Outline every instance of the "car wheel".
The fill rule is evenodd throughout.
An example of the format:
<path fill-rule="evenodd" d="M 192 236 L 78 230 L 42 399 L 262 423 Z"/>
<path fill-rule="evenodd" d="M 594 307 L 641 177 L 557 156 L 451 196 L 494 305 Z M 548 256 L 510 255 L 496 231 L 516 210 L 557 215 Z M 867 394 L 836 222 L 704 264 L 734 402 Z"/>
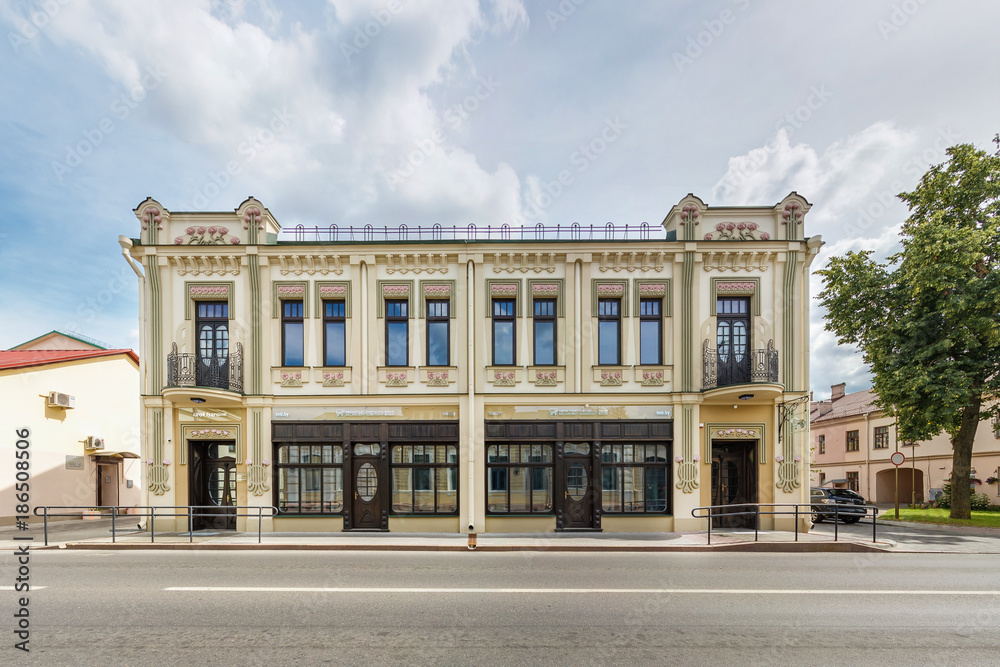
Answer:
<path fill-rule="evenodd" d="M 813 511 L 811 520 L 813 524 L 822 523 L 824 519 L 823 515 L 815 511 Z"/>

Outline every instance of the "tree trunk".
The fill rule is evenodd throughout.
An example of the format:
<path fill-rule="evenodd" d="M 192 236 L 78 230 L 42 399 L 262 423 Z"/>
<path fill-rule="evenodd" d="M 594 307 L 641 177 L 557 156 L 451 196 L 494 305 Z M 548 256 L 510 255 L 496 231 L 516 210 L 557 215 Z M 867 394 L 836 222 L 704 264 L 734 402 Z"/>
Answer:
<path fill-rule="evenodd" d="M 981 402 L 981 396 L 976 395 L 963 410 L 959 431 L 952 440 L 953 450 L 953 461 L 951 479 L 951 510 L 950 517 L 954 519 L 971 519 L 971 494 L 970 483 L 971 461 L 975 435 L 978 427 Z"/>

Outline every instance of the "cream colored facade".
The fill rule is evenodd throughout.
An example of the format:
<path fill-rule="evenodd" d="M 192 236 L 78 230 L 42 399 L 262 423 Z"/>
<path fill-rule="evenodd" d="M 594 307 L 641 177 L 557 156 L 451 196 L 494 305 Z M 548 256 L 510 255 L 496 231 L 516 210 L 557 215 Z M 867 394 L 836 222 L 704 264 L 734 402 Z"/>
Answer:
<path fill-rule="evenodd" d="M 0 369 L 0 396 L 4 397 L 3 430 L 6 436 L 0 444 L 0 455 L 6 463 L 0 471 L 0 524 L 9 525 L 14 522 L 16 505 L 15 474 L 16 431 L 28 430 L 29 492 L 31 508 L 46 505 L 86 506 L 108 505 L 133 506 L 141 503 L 140 482 L 143 465 L 139 460 L 139 364 L 132 351 L 118 350 L 105 355 L 58 362 L 41 360 L 23 361 L 20 365 Z M 74 406 L 70 409 L 49 406 L 49 392 L 57 392 L 74 397 Z M 103 449 L 87 448 L 87 436 L 103 439 Z M 31 356 L 4 351 L 1 355 Z"/>
<path fill-rule="evenodd" d="M 856 479 L 857 491 L 872 503 L 894 503 L 896 499 L 897 472 L 889 457 L 895 452 L 902 452 L 906 459 L 898 469 L 899 503 L 906 504 L 933 499 L 951 475 L 952 465 L 952 449 L 949 437 L 944 432 L 929 440 L 912 443 L 898 442 L 893 417 L 882 414 L 874 404 L 874 395 L 869 391 L 844 394 L 842 384 L 834 387 L 834 399 L 813 403 L 811 431 L 812 450 L 811 485 L 838 480 Z M 990 421 L 979 423 L 974 441 L 972 463 L 974 492 L 987 494 L 993 504 L 1000 504 L 1000 487 L 997 483 L 985 484 L 986 479 L 1000 477 L 1000 433 Z M 857 451 L 848 451 L 848 437 L 855 432 L 858 445 Z M 848 409 L 840 409 L 846 403 L 852 403 Z"/>
<path fill-rule="evenodd" d="M 142 278 L 143 439 L 149 504 L 185 505 L 231 493 L 234 505 L 271 507 L 294 501 L 297 510 L 264 521 L 264 530 L 332 530 L 370 528 L 394 531 L 494 532 L 571 530 L 640 531 L 699 530 L 706 526 L 690 512 L 721 498 L 726 502 L 806 502 L 808 482 L 808 273 L 822 240 L 803 236 L 809 203 L 794 192 L 774 206 L 713 209 L 691 194 L 672 208 L 659 228 L 490 230 L 393 228 L 284 230 L 261 202 L 248 198 L 234 212 L 182 213 L 148 198 L 137 207 L 139 238 L 120 238 L 124 253 Z M 327 366 L 325 330 L 343 303 L 344 364 Z M 195 375 L 210 368 L 203 336 L 224 335 L 225 361 L 210 381 Z M 544 348 L 544 321 L 554 323 L 554 363 L 536 363 L 536 337 Z M 445 329 L 447 355 L 430 366 L 428 336 L 439 342 Z M 722 329 L 745 347 L 731 357 L 718 349 Z M 435 454 L 405 447 L 431 444 L 455 447 Z M 288 463 L 308 450 L 316 468 Z M 724 302 L 746 312 L 722 316 L 715 311 Z M 513 359 L 502 359 L 509 330 L 513 339 Z M 434 455 L 447 469 L 420 470 Z M 302 346 L 302 357 L 283 364 L 283 355 Z M 432 307 L 445 315 L 431 335 Z M 388 344 L 405 328 L 405 349 Z M 194 465 L 214 469 L 207 478 Z"/>

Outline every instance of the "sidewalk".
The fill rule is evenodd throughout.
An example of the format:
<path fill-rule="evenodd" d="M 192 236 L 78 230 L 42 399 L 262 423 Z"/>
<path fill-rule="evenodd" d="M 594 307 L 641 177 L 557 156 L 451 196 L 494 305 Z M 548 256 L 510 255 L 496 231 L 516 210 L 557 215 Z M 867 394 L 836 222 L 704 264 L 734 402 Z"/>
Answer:
<path fill-rule="evenodd" d="M 136 521 L 117 520 L 116 533 L 112 542 L 110 519 L 92 521 L 70 520 L 49 522 L 49 549 L 149 549 L 166 550 L 189 549 L 238 550 L 352 550 L 470 551 L 469 536 L 465 534 L 354 532 L 319 533 L 311 532 L 265 532 L 259 545 L 257 533 L 240 533 L 229 531 L 197 531 L 191 536 L 187 533 L 156 533 L 155 542 L 151 542 L 149 532 L 137 530 Z M 718 530 L 712 532 L 710 545 L 707 532 L 665 533 L 494 533 L 476 535 L 476 551 L 639 552 L 708 551 L 803 552 L 880 552 L 893 549 L 894 543 L 890 540 L 871 541 L 844 537 L 835 542 L 829 536 L 799 533 L 797 542 L 794 532 L 760 531 L 756 543 L 753 530 Z M 34 550 L 44 548 L 42 525 L 33 523 L 28 531 L 18 531 L 12 527 L 0 528 L 0 548 L 10 549 L 27 544 Z M 13 539 L 31 536 L 31 541 Z"/>

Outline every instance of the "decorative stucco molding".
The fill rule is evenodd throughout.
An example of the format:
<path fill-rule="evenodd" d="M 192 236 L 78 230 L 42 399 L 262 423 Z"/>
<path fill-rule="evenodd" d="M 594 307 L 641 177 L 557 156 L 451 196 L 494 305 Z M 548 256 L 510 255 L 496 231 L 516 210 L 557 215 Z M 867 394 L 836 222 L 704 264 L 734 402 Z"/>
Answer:
<path fill-rule="evenodd" d="M 303 386 L 302 376 L 302 372 L 282 372 L 280 386 L 283 387 L 299 387 Z"/>
<path fill-rule="evenodd" d="M 322 376 L 323 380 L 322 385 L 324 387 L 341 387 L 345 386 L 344 373 L 343 371 L 324 371 Z"/>
<path fill-rule="evenodd" d="M 491 297 L 495 298 L 500 297 L 516 297 L 518 292 L 518 283 L 493 283 L 491 286 Z"/>
<path fill-rule="evenodd" d="M 524 273 L 531 271 L 537 273 L 545 272 L 550 273 L 555 273 L 556 257 L 555 253 L 543 253 L 539 252 L 533 253 L 521 252 L 523 253 L 494 253 L 493 272 L 498 273 L 505 271 L 509 273 L 519 272 Z"/>
<path fill-rule="evenodd" d="M 749 272 L 766 272 L 774 262 L 777 253 L 766 251 L 711 251 L 702 253 L 702 263 L 704 271 L 709 272 L 715 270 L 721 272 L 738 272 L 742 271 Z"/>
<path fill-rule="evenodd" d="M 599 298 L 620 298 L 624 296 L 625 292 L 624 284 L 620 283 L 597 283 L 597 294 Z"/>
<path fill-rule="evenodd" d="M 452 297 L 452 284 L 439 284 L 435 283 L 427 284 L 426 283 L 422 285 L 425 298 L 438 299 L 444 299 Z"/>
<path fill-rule="evenodd" d="M 386 273 L 391 275 L 395 273 L 406 274 L 410 272 L 415 274 L 426 273 L 430 274 L 437 273 L 445 273 L 449 270 L 447 256 L 442 253 L 386 253 Z"/>
<path fill-rule="evenodd" d="M 747 440 L 752 439 L 759 440 L 761 437 L 761 432 L 759 428 L 750 428 L 731 427 L 727 428 L 712 428 L 709 436 L 713 439 L 730 439 Z"/>
<path fill-rule="evenodd" d="M 427 379 L 426 384 L 429 386 L 449 386 L 449 371 L 442 371 L 436 372 L 432 371 L 427 373 Z"/>
<path fill-rule="evenodd" d="M 557 283 L 539 283 L 535 282 L 531 284 L 532 297 L 558 297 L 560 292 L 560 285 Z"/>
<path fill-rule="evenodd" d="M 622 371 L 601 371 L 600 380 L 601 386 L 622 386 Z"/>
<path fill-rule="evenodd" d="M 220 245 L 224 246 L 233 245 L 239 245 L 241 242 L 239 238 L 229 234 L 229 229 L 224 226 L 192 226 L 186 228 L 184 235 L 175 237 L 173 241 L 174 245 Z"/>
<path fill-rule="evenodd" d="M 770 233 L 758 230 L 759 224 L 752 222 L 729 222 L 715 224 L 715 232 L 710 232 L 704 236 L 704 240 L 737 240 L 741 241 L 752 240 L 758 240 L 765 241 L 771 238 Z"/>
<path fill-rule="evenodd" d="M 304 297 L 305 293 L 305 287 L 302 285 L 278 285 L 276 289 L 279 299 L 291 299 Z"/>
<path fill-rule="evenodd" d="M 391 283 L 382 285 L 383 298 L 409 298 L 410 292 L 410 284 L 393 284 Z"/>

